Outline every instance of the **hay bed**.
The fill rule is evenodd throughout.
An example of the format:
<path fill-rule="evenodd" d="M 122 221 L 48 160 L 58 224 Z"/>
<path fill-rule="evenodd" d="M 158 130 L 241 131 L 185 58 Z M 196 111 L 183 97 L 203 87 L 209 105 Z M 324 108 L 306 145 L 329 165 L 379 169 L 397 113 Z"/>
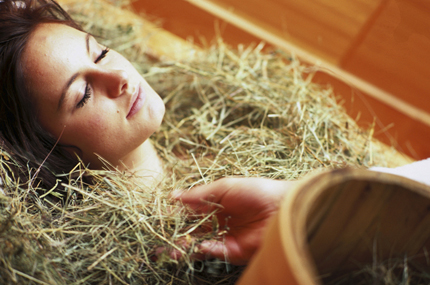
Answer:
<path fill-rule="evenodd" d="M 331 90 L 311 83 L 312 72 L 292 56 L 279 51 L 261 52 L 263 45 L 244 47 L 233 50 L 220 41 L 211 49 L 185 62 L 159 62 L 145 55 L 145 39 L 139 36 L 142 28 L 138 22 L 122 21 L 119 9 L 98 1 L 72 3 L 68 8 L 85 29 L 101 37 L 100 41 L 121 52 L 129 58 L 164 99 L 167 111 L 162 129 L 153 136 L 153 141 L 165 164 L 167 176 L 159 187 L 153 189 L 134 183 L 130 174 L 88 170 L 82 165 L 78 165 L 65 186 L 66 191 L 43 189 L 27 186 L 11 175 L 6 174 L 15 161 L 4 151 L 0 154 L 3 189 L 0 193 L 0 278 L 1 284 L 233 284 L 242 269 L 217 260 L 201 262 L 189 259 L 194 247 L 181 248 L 178 241 L 194 237 L 196 242 L 217 237 L 216 233 L 202 231 L 198 229 L 212 226 L 212 215 L 199 216 L 172 202 L 167 195 L 173 189 L 183 189 L 230 175 L 271 177 L 277 179 L 297 179 L 316 169 L 385 165 L 387 158 L 372 138 L 372 130 L 362 131 L 337 102 Z M 158 248 L 175 249 L 184 252 L 181 260 L 172 260 L 166 252 L 154 256 Z M 95 176 L 93 185 L 84 184 L 82 176 Z M 57 197 L 62 202 L 55 202 L 49 197 Z"/>

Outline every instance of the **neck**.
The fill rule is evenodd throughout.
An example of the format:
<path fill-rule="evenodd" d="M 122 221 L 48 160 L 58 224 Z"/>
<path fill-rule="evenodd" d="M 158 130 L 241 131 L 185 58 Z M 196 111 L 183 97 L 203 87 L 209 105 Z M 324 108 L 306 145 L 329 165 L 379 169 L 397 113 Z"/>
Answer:
<path fill-rule="evenodd" d="M 121 170 L 127 170 L 135 174 L 137 179 L 143 182 L 149 186 L 154 186 L 160 182 L 162 178 L 163 174 L 163 164 L 155 149 L 152 144 L 151 140 L 146 140 L 144 143 L 124 158 L 122 160 L 118 168 Z"/>

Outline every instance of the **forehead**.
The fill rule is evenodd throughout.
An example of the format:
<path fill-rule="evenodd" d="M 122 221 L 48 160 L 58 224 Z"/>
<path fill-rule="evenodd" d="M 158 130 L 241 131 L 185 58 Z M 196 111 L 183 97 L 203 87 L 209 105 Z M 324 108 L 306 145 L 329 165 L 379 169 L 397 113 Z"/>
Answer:
<path fill-rule="evenodd" d="M 22 56 L 22 62 L 25 80 L 31 95 L 36 97 L 36 102 L 41 99 L 51 101 L 57 101 L 63 87 L 67 81 L 78 69 L 86 53 L 85 42 L 86 34 L 68 26 L 61 24 L 41 24 L 32 32 Z"/>
<path fill-rule="evenodd" d="M 46 24 L 39 24 L 31 34 L 23 54 L 23 62 L 29 67 L 40 64 L 40 62 L 46 63 L 50 63 L 50 59 L 54 59 L 54 62 L 60 62 L 65 59 L 64 52 L 76 51 L 76 47 L 85 48 L 85 41 L 86 34 L 69 26 L 61 24 L 50 23 Z"/>

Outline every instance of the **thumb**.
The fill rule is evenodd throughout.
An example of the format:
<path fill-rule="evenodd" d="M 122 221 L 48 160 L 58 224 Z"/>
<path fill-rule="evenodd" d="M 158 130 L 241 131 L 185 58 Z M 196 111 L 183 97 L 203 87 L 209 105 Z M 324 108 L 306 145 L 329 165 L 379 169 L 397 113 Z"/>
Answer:
<path fill-rule="evenodd" d="M 192 208 L 201 212 L 214 210 L 215 208 L 219 208 L 219 205 L 226 192 L 228 191 L 230 185 L 226 185 L 225 180 L 226 179 L 222 179 L 208 184 L 194 187 L 189 190 L 175 190 L 170 194 L 173 199 L 179 200 L 188 205 Z"/>

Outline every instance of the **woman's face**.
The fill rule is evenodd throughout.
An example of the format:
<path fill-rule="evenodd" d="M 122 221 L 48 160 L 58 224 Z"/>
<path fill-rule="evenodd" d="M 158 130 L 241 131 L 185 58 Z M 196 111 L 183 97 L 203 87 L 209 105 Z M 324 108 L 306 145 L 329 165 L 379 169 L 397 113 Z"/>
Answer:
<path fill-rule="evenodd" d="M 26 83 L 35 102 L 40 123 L 46 130 L 58 138 L 61 144 L 78 147 L 82 152 L 82 159 L 94 168 L 100 168 L 101 164 L 94 153 L 98 154 L 111 163 L 116 164 L 121 160 L 128 160 L 136 151 L 160 126 L 165 110 L 162 100 L 141 76 L 128 60 L 113 50 L 109 50 L 97 43 L 95 39 L 87 34 L 62 24 L 41 24 L 32 34 L 24 51 L 22 61 Z"/>

